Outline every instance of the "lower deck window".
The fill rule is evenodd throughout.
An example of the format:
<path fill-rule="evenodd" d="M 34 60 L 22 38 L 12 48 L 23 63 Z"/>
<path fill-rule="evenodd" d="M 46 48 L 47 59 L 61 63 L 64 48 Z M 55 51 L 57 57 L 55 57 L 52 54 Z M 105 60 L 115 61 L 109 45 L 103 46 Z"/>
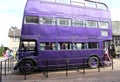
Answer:
<path fill-rule="evenodd" d="M 68 42 L 59 42 L 58 45 L 58 50 L 71 50 L 72 48 L 72 43 Z"/>
<path fill-rule="evenodd" d="M 76 50 L 89 49 L 98 49 L 99 47 L 99 43 L 97 42 L 72 42 L 74 43 L 70 42 L 57 42 L 59 43 L 53 42 L 41 42 L 40 45 L 40 50 Z"/>
<path fill-rule="evenodd" d="M 77 42 L 76 44 L 76 41 L 73 45 L 73 49 L 76 50 L 86 49 L 87 47 L 86 43 Z"/>
<path fill-rule="evenodd" d="M 52 42 L 44 42 L 40 43 L 40 50 L 56 50 L 56 43 Z"/>
<path fill-rule="evenodd" d="M 96 42 L 88 42 L 88 49 L 91 49 L 98 48 L 98 43 Z"/>

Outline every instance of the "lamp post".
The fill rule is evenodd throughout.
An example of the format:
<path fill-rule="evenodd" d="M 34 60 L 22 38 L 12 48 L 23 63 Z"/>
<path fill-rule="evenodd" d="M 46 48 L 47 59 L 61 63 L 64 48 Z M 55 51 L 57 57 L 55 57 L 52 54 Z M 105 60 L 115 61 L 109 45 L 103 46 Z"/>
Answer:
<path fill-rule="evenodd" d="M 15 41 L 15 37 L 16 33 L 15 35 L 15 29 L 18 27 L 14 26 L 16 27 L 11 26 L 11 28 L 12 28 L 14 32 L 13 37 L 14 37 L 14 41 Z"/>
<path fill-rule="evenodd" d="M 13 35 L 13 40 L 15 43 L 15 38 L 16 34 L 15 33 L 15 29 L 18 27 L 14 26 L 11 26 L 11 30 L 12 29 L 14 34 Z M 14 50 L 15 50 L 15 49 L 14 48 Z"/>

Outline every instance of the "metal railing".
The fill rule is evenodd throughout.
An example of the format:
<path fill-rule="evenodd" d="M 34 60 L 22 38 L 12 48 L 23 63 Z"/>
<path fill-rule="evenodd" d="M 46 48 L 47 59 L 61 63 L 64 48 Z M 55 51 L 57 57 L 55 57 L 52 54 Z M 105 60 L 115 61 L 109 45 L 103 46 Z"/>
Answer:
<path fill-rule="evenodd" d="M 51 65 L 50 66 L 49 61 L 56 60 L 60 60 L 58 59 L 52 59 L 48 60 L 43 60 L 39 62 L 43 62 L 46 64 L 43 66 L 44 70 L 42 71 L 44 76 L 46 77 L 44 78 L 48 78 L 49 76 L 49 70 L 51 69 L 48 69 L 52 66 L 56 66 L 55 65 Z M 88 69 L 87 64 L 89 64 L 85 61 L 88 60 L 86 58 L 82 58 L 83 61 L 81 63 L 77 63 L 77 64 L 73 66 L 76 67 L 77 67 L 77 71 L 79 71 L 79 69 L 81 69 L 83 74 L 86 74 L 86 69 Z M 66 57 L 65 62 L 66 63 L 62 64 L 65 68 L 65 76 L 68 76 L 69 74 L 69 69 L 70 65 L 71 65 L 73 64 L 69 64 L 69 60 L 73 58 L 67 58 Z M 101 66 L 99 65 L 104 61 L 98 61 L 99 64 L 97 68 L 95 69 L 98 69 L 98 72 L 101 72 L 101 68 L 105 67 L 103 66 L 105 65 Z M 24 73 L 24 80 L 28 79 L 27 78 L 28 73 Z M 113 59 L 112 59 L 111 63 L 112 71 L 114 68 L 113 63 Z M 76 58 L 77 59 L 82 59 L 80 58 Z M 34 66 L 33 68 L 35 68 Z M 59 67 L 58 69 L 60 69 Z M 63 69 L 62 67 L 61 69 Z M 81 65 L 82 65 L 82 66 L 81 67 Z M 76 69 L 75 68 L 75 70 L 76 70 Z M 75 58 L 74 58 L 74 59 L 75 59 Z"/>
<path fill-rule="evenodd" d="M 64 69 L 65 73 L 65 76 L 68 76 L 69 74 L 69 70 L 70 66 L 72 66 L 77 67 L 77 71 L 82 70 L 82 74 L 86 74 L 86 69 L 87 69 L 89 68 L 85 66 L 89 63 L 85 62 L 87 61 L 87 58 L 67 58 L 65 59 L 64 59 L 64 64 L 60 65 L 63 66 L 64 66 L 65 70 Z M 9 75 L 10 71 L 14 70 L 13 69 L 13 60 L 12 60 L 8 58 L 9 59 L 6 59 L 2 61 L 0 61 L 0 82 L 2 82 L 2 78 L 3 76 L 6 77 L 8 73 Z M 63 60 L 63 59 L 51 59 L 49 60 L 40 60 L 40 62 L 44 62 L 45 65 L 43 66 L 44 70 L 42 72 L 45 78 L 48 78 L 49 76 L 49 68 L 52 66 L 56 66 L 49 63 L 51 61 L 57 60 L 55 61 L 59 60 Z M 77 60 L 75 59 L 79 60 L 77 59 L 82 60 L 81 62 L 74 64 L 69 63 L 71 59 L 72 60 Z M 101 72 L 101 68 L 100 63 L 104 62 L 102 61 L 97 62 L 99 63 L 98 68 L 95 69 L 98 69 L 98 72 Z M 23 75 L 25 81 L 26 79 L 27 81 L 27 75 L 29 74 L 25 72 Z M 112 60 L 112 65 L 111 63 L 112 70 L 114 70 L 113 59 Z M 36 67 L 31 67 L 34 68 Z M 61 69 L 63 68 L 58 68 Z"/>
<path fill-rule="evenodd" d="M 8 59 L 4 59 L 0 61 L 0 82 L 2 82 L 2 77 L 4 74 L 5 78 L 7 74 L 11 71 L 12 71 L 13 67 L 13 62 L 14 60 L 10 58 L 6 58 Z"/>

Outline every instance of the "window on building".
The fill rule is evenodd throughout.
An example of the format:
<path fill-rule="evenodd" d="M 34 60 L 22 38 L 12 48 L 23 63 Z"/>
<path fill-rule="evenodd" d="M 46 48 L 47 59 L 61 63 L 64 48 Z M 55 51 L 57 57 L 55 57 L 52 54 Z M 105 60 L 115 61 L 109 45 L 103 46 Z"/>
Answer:
<path fill-rule="evenodd" d="M 71 26 L 71 19 L 63 18 L 58 18 L 57 21 L 57 25 L 64 26 Z"/>
<path fill-rule="evenodd" d="M 97 21 L 86 21 L 86 26 L 89 27 L 93 28 L 97 28 Z"/>
<path fill-rule="evenodd" d="M 20 40 L 20 38 L 18 37 L 13 37 L 13 42 L 19 42 Z"/>
<path fill-rule="evenodd" d="M 88 42 L 88 49 L 100 48 L 99 47 L 98 42 Z"/>
<path fill-rule="evenodd" d="M 99 22 L 99 28 L 109 28 L 108 23 L 109 22 Z"/>
<path fill-rule="evenodd" d="M 24 23 L 27 24 L 38 24 L 39 22 L 39 17 L 37 16 L 26 16 L 24 20 Z"/>
<path fill-rule="evenodd" d="M 41 17 L 40 20 L 40 24 L 47 25 L 55 25 L 55 18 L 49 17 Z"/>
<path fill-rule="evenodd" d="M 101 32 L 101 36 L 108 36 L 108 31 L 104 30 L 102 31 Z"/>
<path fill-rule="evenodd" d="M 77 27 L 85 27 L 85 21 L 81 20 L 72 20 L 72 26 Z"/>
<path fill-rule="evenodd" d="M 120 46 L 120 40 L 116 40 L 115 43 L 116 46 Z"/>

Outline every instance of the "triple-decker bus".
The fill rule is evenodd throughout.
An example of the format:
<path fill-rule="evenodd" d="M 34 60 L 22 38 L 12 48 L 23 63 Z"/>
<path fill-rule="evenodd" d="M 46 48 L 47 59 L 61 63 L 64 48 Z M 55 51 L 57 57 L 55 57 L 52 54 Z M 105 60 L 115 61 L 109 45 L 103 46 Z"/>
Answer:
<path fill-rule="evenodd" d="M 78 64 L 82 64 L 84 58 L 87 66 L 91 68 L 95 68 L 99 66 L 97 65 L 103 64 L 104 49 L 104 46 L 108 45 L 110 40 L 112 40 L 112 32 L 111 21 L 110 12 L 108 6 L 104 3 L 95 1 L 87 0 L 27 0 L 27 2 L 24 11 L 22 27 L 19 49 L 17 53 L 17 62 L 14 68 L 15 69 L 19 69 L 21 73 L 30 73 L 34 71 L 36 69 L 41 68 L 45 69 L 47 63 L 48 67 L 49 68 L 64 67 L 66 63 L 66 59 L 67 60 L 68 66 L 75 66 Z"/>

